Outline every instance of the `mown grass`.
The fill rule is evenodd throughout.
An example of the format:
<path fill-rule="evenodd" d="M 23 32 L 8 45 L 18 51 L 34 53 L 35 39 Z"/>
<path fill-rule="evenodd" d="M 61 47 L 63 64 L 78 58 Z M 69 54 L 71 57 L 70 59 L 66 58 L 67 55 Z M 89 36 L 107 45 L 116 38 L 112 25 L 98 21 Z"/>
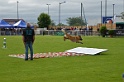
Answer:
<path fill-rule="evenodd" d="M 24 61 L 24 59 L 22 59 L 10 57 L 7 55 L 14 54 L 23 54 L 24 52 L 24 46 L 22 42 L 22 37 L 20 36 L 0 36 L 0 47 L 1 45 L 0 54 L 0 82 L 122 82 L 122 75 L 124 71 L 124 65 L 123 67 L 124 61 L 124 53 L 123 55 L 124 49 L 124 37 L 108 38 L 104 38 L 97 36 L 83 36 L 83 43 L 85 44 L 79 44 L 68 41 L 63 41 L 63 37 L 61 36 L 36 36 L 36 40 L 34 44 L 34 53 L 53 52 L 63 52 L 63 51 L 77 47 L 86 47 L 99 48 L 108 49 L 108 51 L 95 56 L 87 56 L 89 55 L 84 56 L 64 57 L 46 58 L 38 59 L 34 59 L 34 61 Z M 7 39 L 7 49 L 2 49 L 3 43 L 3 38 L 6 37 Z"/>

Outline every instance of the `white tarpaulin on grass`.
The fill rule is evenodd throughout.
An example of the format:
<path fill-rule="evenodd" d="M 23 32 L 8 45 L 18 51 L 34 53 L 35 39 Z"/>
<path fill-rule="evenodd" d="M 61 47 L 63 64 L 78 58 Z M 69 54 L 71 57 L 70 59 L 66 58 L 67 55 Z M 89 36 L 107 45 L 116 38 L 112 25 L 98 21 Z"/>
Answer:
<path fill-rule="evenodd" d="M 107 49 L 103 49 L 93 48 L 79 47 L 75 48 L 65 51 L 67 52 L 70 52 L 82 54 L 95 55 L 104 51 L 107 51 Z"/>

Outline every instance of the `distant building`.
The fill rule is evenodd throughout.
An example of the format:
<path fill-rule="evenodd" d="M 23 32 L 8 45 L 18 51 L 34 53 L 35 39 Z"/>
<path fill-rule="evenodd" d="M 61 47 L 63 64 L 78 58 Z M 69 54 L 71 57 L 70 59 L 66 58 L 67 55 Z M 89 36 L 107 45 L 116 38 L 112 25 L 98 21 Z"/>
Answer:
<path fill-rule="evenodd" d="M 116 29 L 123 29 L 124 31 L 124 22 L 116 22 Z"/>

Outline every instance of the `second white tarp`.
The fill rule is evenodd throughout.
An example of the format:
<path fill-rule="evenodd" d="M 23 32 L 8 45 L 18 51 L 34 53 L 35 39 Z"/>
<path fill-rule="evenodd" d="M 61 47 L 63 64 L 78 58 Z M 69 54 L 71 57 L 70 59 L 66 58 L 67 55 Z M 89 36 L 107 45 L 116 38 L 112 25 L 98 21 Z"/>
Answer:
<path fill-rule="evenodd" d="M 95 55 L 102 52 L 107 51 L 107 49 L 103 49 L 93 48 L 79 47 L 75 48 L 65 51 L 68 52 L 72 52 L 82 54 Z"/>

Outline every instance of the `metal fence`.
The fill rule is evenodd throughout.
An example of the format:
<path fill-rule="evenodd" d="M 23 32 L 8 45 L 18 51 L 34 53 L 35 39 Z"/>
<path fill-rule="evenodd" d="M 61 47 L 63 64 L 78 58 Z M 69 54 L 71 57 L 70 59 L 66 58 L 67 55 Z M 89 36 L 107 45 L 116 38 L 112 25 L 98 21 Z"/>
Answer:
<path fill-rule="evenodd" d="M 88 36 L 98 36 L 101 34 L 97 31 L 92 31 L 88 30 L 90 31 L 84 30 L 66 30 L 67 33 L 71 35 L 75 35 Z M 35 34 L 38 35 L 51 35 L 62 36 L 65 34 L 60 30 L 35 30 Z M 13 31 L 8 30 L 6 31 L 0 31 L 0 35 L 2 36 L 3 35 L 21 35 L 22 33 L 22 29 L 20 32 L 19 30 Z M 115 35 L 118 36 L 124 36 L 124 30 L 115 30 Z M 107 32 L 107 34 L 108 34 L 108 33 Z"/>
<path fill-rule="evenodd" d="M 2 36 L 3 35 L 21 35 L 22 33 L 22 31 L 0 31 L 0 35 Z"/>
<path fill-rule="evenodd" d="M 67 30 L 65 31 L 71 35 L 82 35 L 86 36 L 99 35 L 99 32 L 95 31 L 91 31 L 81 30 Z M 38 35 L 53 35 L 62 36 L 65 34 L 60 30 L 35 30 L 35 34 Z M 3 35 L 21 35 L 22 33 L 22 31 L 18 31 L 18 30 L 13 31 L 7 30 L 9 31 L 0 31 L 0 35 L 2 36 Z"/>
<path fill-rule="evenodd" d="M 71 35 L 82 35 L 86 36 L 99 35 L 100 33 L 96 31 L 92 31 L 78 30 L 67 30 L 65 31 Z M 38 35 L 54 35 L 63 36 L 65 34 L 60 30 L 49 30 L 45 31 L 41 30 L 40 31 L 36 31 L 34 32 Z"/>
<path fill-rule="evenodd" d="M 100 36 L 100 32 L 98 31 L 84 30 L 67 30 L 65 31 L 71 35 L 75 35 L 88 36 Z M 41 31 L 36 31 L 34 32 L 38 35 L 55 35 L 62 36 L 65 34 L 60 30 L 49 30 L 43 31 L 45 30 L 39 30 Z M 120 29 L 122 30 L 114 30 L 114 34 L 115 32 L 114 36 L 124 36 L 124 30 Z M 109 35 L 107 30 L 106 35 L 107 37 Z"/>

